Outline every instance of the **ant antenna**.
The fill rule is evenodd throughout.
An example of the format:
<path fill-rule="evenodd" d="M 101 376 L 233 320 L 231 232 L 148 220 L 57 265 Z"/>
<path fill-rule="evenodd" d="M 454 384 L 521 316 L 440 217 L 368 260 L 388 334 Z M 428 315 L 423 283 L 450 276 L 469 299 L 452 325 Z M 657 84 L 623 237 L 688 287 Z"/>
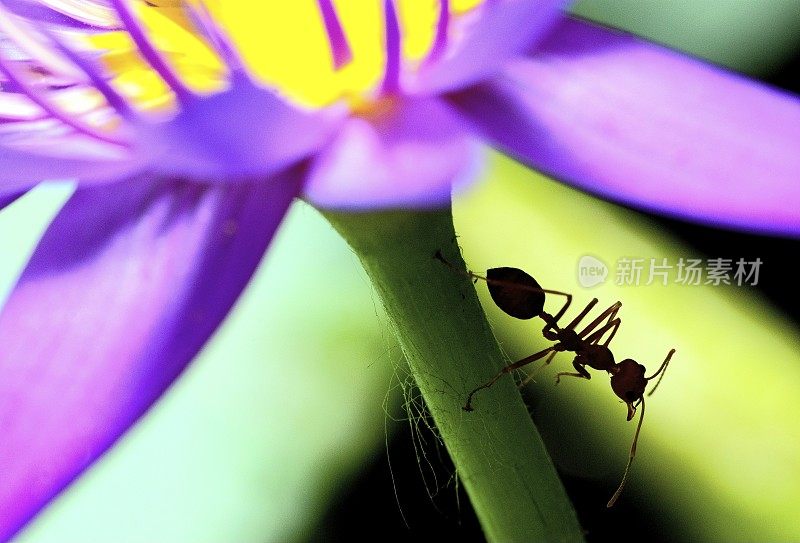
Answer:
<path fill-rule="evenodd" d="M 652 388 L 648 394 L 648 396 L 653 394 L 660 383 L 665 373 L 667 367 L 673 355 L 676 351 L 675 349 L 671 349 L 666 358 L 662 364 L 656 372 L 652 376 L 644 378 L 648 381 L 654 378 L 660 374 L 660 376 L 653 388 Z"/>
<path fill-rule="evenodd" d="M 630 451 L 629 458 L 620 484 L 607 504 L 607 508 L 613 507 L 623 490 L 627 480 L 632 462 L 635 456 L 637 444 L 645 412 L 645 405 L 643 397 L 640 401 L 641 405 L 641 410 L 640 417 L 632 444 Z"/>

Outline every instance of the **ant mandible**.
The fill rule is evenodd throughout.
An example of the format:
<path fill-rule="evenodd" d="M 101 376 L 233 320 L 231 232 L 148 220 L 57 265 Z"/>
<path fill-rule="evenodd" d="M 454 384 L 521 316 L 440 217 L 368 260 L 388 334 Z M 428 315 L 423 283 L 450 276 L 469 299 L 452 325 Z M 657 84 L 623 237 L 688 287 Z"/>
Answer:
<path fill-rule="evenodd" d="M 491 386 L 503 376 L 546 356 L 545 365 L 549 364 L 558 352 L 568 351 L 577 353 L 572 363 L 577 373 L 559 372 L 556 377 L 558 383 L 563 375 L 587 379 L 592 379 L 585 366 L 609 373 L 612 390 L 628 406 L 627 421 L 631 420 L 640 404 L 641 411 L 622 481 L 607 504 L 609 508 L 613 506 L 624 488 L 635 453 L 645 412 L 644 393 L 648 382 L 658 376 L 658 380 L 648 394 L 652 395 L 658 386 L 671 359 L 676 351 L 672 348 L 657 371 L 649 377 L 645 377 L 646 368 L 631 358 L 615 363 L 613 354 L 608 346 L 621 325 L 621 319 L 616 316 L 622 304 L 618 301 L 605 310 L 580 332 L 574 330 L 599 301 L 595 298 L 564 328 L 558 327 L 558 322 L 571 304 L 572 296 L 568 293 L 542 288 L 532 276 L 517 268 L 502 267 L 487 270 L 486 277 L 466 271 L 475 281 L 482 280 L 486 282 L 491 296 L 496 305 L 508 315 L 523 320 L 527 320 L 537 316 L 546 322 L 542 333 L 545 338 L 556 342 L 554 345 L 506 366 L 491 379 L 470 392 L 463 408 L 466 412 L 474 410 L 471 404 L 474 393 Z M 545 299 L 547 293 L 565 296 L 566 302 L 554 317 L 543 310 Z M 438 250 L 434 257 L 454 269 Z M 609 330 L 610 334 L 602 344 L 601 339 Z"/>

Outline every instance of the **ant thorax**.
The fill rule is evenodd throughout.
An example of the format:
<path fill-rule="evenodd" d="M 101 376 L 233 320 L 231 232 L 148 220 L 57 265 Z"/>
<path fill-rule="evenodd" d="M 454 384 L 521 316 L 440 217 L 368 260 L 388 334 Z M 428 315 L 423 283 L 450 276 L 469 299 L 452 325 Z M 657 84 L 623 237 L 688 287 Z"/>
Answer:
<path fill-rule="evenodd" d="M 577 352 L 581 350 L 584 345 L 583 341 L 574 330 L 565 328 L 558 331 L 555 338 L 561 344 L 558 350 L 563 351 L 568 351 Z"/>
<path fill-rule="evenodd" d="M 576 358 L 580 358 L 578 364 L 584 364 L 594 369 L 608 372 L 613 374 L 616 370 L 617 366 L 615 362 L 613 354 L 608 346 L 600 344 L 590 344 L 577 351 L 578 355 Z"/>

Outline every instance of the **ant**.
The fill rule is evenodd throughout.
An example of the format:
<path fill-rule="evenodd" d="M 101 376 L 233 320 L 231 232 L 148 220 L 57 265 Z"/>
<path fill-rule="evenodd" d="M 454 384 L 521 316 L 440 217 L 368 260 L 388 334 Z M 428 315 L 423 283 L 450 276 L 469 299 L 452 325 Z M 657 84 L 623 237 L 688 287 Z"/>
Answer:
<path fill-rule="evenodd" d="M 490 387 L 503 376 L 546 356 L 545 366 L 549 364 L 558 352 L 568 351 L 576 353 L 573 363 L 576 373 L 561 372 L 556 375 L 556 383 L 563 376 L 592 379 L 585 366 L 609 373 L 612 391 L 625 402 L 628 410 L 627 422 L 633 418 L 637 409 L 641 404 L 641 411 L 622 481 L 607 504 L 609 508 L 613 506 L 624 488 L 635 453 L 645 411 L 644 393 L 649 380 L 659 377 L 648 396 L 655 392 L 675 351 L 671 349 L 657 371 L 649 377 L 645 377 L 646 367 L 630 358 L 615 364 L 614 355 L 608 346 L 621 325 L 621 319 L 616 316 L 622 304 L 618 301 L 606 309 L 580 332 L 574 330 L 599 301 L 595 298 L 564 328 L 559 328 L 558 323 L 571 304 L 572 296 L 568 293 L 542 288 L 534 278 L 522 270 L 510 267 L 490 268 L 485 277 L 468 270 L 465 273 L 475 281 L 482 280 L 486 282 L 491 296 L 496 305 L 507 314 L 518 319 L 527 320 L 537 316 L 546 322 L 542 332 L 544 337 L 557 343 L 545 349 L 504 367 L 492 379 L 470 391 L 463 409 L 468 412 L 474 410 L 471 404 L 474 393 Z M 543 310 L 546 294 L 563 295 L 567 300 L 554 317 Z M 434 257 L 453 269 L 438 250 Z M 599 342 L 609 330 L 609 335 L 604 342 Z"/>
<path fill-rule="evenodd" d="M 472 411 L 472 396 L 480 390 L 491 387 L 501 377 L 548 355 L 544 365 L 549 365 L 557 353 L 567 351 L 577 353 L 572 365 L 579 374 L 564 372 L 557 374 L 558 381 L 563 375 L 592 378 L 584 368 L 587 365 L 595 369 L 603 370 L 614 364 L 614 358 L 608 346 L 622 323 L 617 314 L 622 304 L 618 301 L 604 311 L 580 332 L 574 330 L 598 302 L 596 298 L 590 301 L 582 311 L 563 329 L 557 325 L 571 304 L 573 295 L 559 291 L 543 289 L 533 277 L 518 268 L 501 267 L 489 269 L 485 278 L 467 269 L 465 273 L 475 281 L 482 280 L 486 282 L 491 296 L 496 305 L 507 314 L 518 319 L 526 320 L 538 317 L 546 322 L 541 334 L 547 339 L 556 342 L 553 346 L 506 366 L 490 380 L 469 393 L 463 410 Z M 564 296 L 567 300 L 554 317 L 543 310 L 547 293 Z M 454 269 L 437 250 L 435 258 Z M 610 329 L 610 334 L 603 344 L 598 343 Z"/>

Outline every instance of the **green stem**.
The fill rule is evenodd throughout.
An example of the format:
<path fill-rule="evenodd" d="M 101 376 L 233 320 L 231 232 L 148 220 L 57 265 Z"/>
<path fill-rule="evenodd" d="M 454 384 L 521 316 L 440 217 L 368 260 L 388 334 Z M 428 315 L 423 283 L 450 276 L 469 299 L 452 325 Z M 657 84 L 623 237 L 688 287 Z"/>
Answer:
<path fill-rule="evenodd" d="M 490 388 L 476 393 L 473 413 L 462 410 L 468 392 L 494 375 L 506 362 L 490 329 L 469 278 L 449 268 L 434 258 L 435 252 L 440 249 L 447 260 L 460 269 L 466 269 L 456 243 L 451 213 L 449 209 L 438 211 L 399 211 L 357 214 L 325 212 L 326 217 L 355 250 L 381 299 L 413 374 L 489 540 L 497 542 L 534 541 L 582 541 L 582 532 L 552 463 L 511 378 L 506 376 Z"/>

